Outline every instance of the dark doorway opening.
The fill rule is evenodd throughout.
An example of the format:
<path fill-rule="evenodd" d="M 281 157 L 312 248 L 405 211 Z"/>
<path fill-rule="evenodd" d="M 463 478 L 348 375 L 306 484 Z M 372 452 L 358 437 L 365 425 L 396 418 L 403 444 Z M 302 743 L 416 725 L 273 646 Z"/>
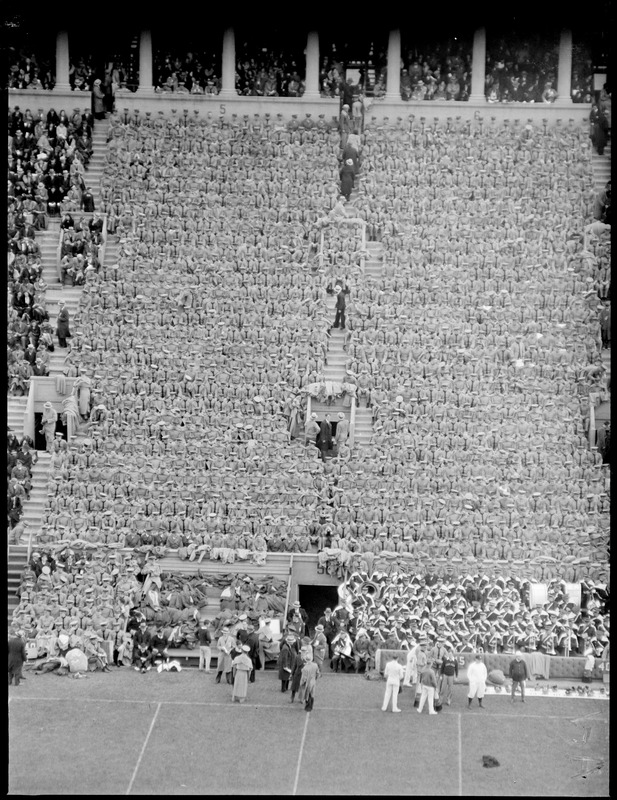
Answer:
<path fill-rule="evenodd" d="M 46 442 L 45 435 L 41 433 L 42 417 L 43 416 L 42 412 L 35 412 L 34 417 L 34 448 L 38 451 L 46 451 Z M 67 439 L 67 431 L 66 424 L 63 423 L 61 414 L 58 414 L 58 418 L 56 426 L 56 434 L 62 434 L 62 439 Z"/>
<path fill-rule="evenodd" d="M 298 598 L 302 608 L 308 613 L 308 627 L 312 636 L 314 632 L 314 627 L 317 623 L 320 616 L 322 616 L 326 607 L 330 607 L 333 611 L 339 602 L 337 590 L 338 586 L 310 585 L 298 585 Z"/>

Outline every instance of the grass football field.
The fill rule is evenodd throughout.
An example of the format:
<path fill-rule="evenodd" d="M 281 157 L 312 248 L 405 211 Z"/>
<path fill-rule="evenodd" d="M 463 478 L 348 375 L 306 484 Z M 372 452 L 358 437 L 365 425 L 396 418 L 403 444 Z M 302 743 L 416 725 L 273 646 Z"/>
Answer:
<path fill-rule="evenodd" d="M 160 674 L 153 670 L 144 675 L 125 667 L 109 673 L 91 673 L 84 679 L 27 673 L 27 682 L 9 688 L 8 794 L 125 795 L 362 795 L 607 797 L 609 793 L 608 750 L 609 703 L 606 699 L 531 697 L 512 705 L 506 695 L 486 696 L 484 709 L 467 706 L 465 685 L 456 685 L 453 704 L 434 717 L 415 712 L 409 688 L 400 695 L 401 714 L 380 712 L 385 682 L 365 680 L 362 676 L 326 674 L 318 681 L 314 709 L 309 713 L 283 693 L 275 671 L 259 672 L 245 705 L 231 702 L 231 688 L 194 669 Z M 493 755 L 501 766 L 483 768 L 482 755 Z"/>

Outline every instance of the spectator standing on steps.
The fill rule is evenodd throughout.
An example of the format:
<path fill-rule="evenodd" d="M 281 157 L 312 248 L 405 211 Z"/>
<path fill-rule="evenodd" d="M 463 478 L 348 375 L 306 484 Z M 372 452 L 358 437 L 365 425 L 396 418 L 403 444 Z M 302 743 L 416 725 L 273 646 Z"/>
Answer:
<path fill-rule="evenodd" d="M 598 155 L 603 155 L 608 137 L 608 121 L 602 108 L 595 103 L 592 103 L 589 117 L 590 127 L 590 137 L 593 145 Z"/>
<path fill-rule="evenodd" d="M 51 452 L 53 444 L 55 440 L 55 435 L 58 417 L 57 413 L 50 402 L 45 402 L 42 418 L 42 428 L 41 432 L 44 434 L 46 442 L 46 448 L 47 452 Z"/>
<path fill-rule="evenodd" d="M 304 433 L 305 439 L 305 445 L 308 445 L 309 443 L 316 444 L 316 439 L 317 435 L 320 431 L 320 426 L 317 420 L 317 413 L 312 413 L 310 417 L 307 421 L 305 427 Z"/>
<path fill-rule="evenodd" d="M 511 698 L 511 703 L 515 703 L 515 694 L 517 685 L 520 685 L 523 704 L 525 701 L 525 682 L 529 677 L 529 670 L 520 650 L 516 651 L 515 658 L 510 662 L 509 669 L 509 676 L 512 681 Z"/>
<path fill-rule="evenodd" d="M 349 435 L 350 423 L 343 412 L 339 412 L 338 417 L 336 431 L 334 439 L 337 448 L 346 443 Z"/>
<path fill-rule="evenodd" d="M 57 319 L 56 331 L 60 347 L 65 348 L 68 346 L 66 340 L 70 335 L 70 315 L 64 301 L 58 301 L 59 309 Z"/>
<path fill-rule="evenodd" d="M 398 708 L 398 696 L 401 682 L 405 673 L 405 669 L 399 662 L 395 655 L 387 663 L 384 670 L 384 676 L 386 680 L 386 687 L 381 710 L 386 712 L 391 699 L 392 701 L 392 713 L 400 713 L 401 709 Z"/>
<path fill-rule="evenodd" d="M 105 118 L 105 107 L 106 99 L 104 91 L 103 91 L 100 78 L 94 81 L 92 92 L 92 108 L 95 120 L 101 120 Z"/>
<path fill-rule="evenodd" d="M 95 212 L 95 207 L 94 198 L 92 193 L 88 187 L 84 187 L 81 199 L 81 206 L 84 212 Z"/>
<path fill-rule="evenodd" d="M 332 328 L 338 328 L 345 329 L 345 325 L 346 291 L 342 289 L 341 285 L 337 284 L 334 289 L 334 293 L 336 294 L 336 303 L 335 310 L 336 308 L 335 320 Z"/>
<path fill-rule="evenodd" d="M 341 138 L 341 147 L 343 151 L 347 143 L 348 136 L 353 132 L 353 123 L 350 114 L 350 104 L 344 103 L 341 110 L 339 120 L 339 126 Z"/>
<path fill-rule="evenodd" d="M 340 189 L 341 195 L 345 197 L 346 201 L 349 201 L 351 193 L 354 187 L 356 170 L 353 159 L 348 157 L 344 162 L 339 174 L 341 185 Z"/>

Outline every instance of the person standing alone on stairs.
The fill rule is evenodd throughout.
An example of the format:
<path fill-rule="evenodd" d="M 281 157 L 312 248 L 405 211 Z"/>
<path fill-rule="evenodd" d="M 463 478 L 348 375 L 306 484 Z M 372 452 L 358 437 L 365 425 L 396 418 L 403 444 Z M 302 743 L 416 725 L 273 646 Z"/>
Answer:
<path fill-rule="evenodd" d="M 350 199 L 351 193 L 354 187 L 355 183 L 356 168 L 354 165 L 354 160 L 349 157 L 344 161 L 339 173 L 340 181 L 340 192 L 348 202 Z"/>
<path fill-rule="evenodd" d="M 338 283 L 334 289 L 336 296 L 336 305 L 335 307 L 336 311 L 334 325 L 333 323 L 333 328 L 340 328 L 344 331 L 345 327 L 346 292 Z"/>

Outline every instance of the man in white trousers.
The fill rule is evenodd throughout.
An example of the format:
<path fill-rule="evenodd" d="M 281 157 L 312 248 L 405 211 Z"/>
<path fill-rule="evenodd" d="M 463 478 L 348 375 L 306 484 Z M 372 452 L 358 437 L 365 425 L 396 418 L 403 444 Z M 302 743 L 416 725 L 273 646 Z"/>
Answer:
<path fill-rule="evenodd" d="M 479 705 L 483 707 L 482 701 L 484 697 L 485 693 L 487 674 L 487 669 L 482 659 L 482 654 L 476 653 L 474 659 L 469 665 L 467 672 L 469 684 L 468 699 L 468 707 L 471 707 L 473 698 L 477 696 Z"/>
<path fill-rule="evenodd" d="M 421 694 L 417 711 L 421 714 L 426 701 L 428 703 L 428 714 L 438 714 L 434 709 L 435 694 L 437 689 L 437 678 L 434 670 L 431 664 L 427 662 L 420 675 Z"/>
<path fill-rule="evenodd" d="M 398 696 L 400 683 L 405 673 L 405 668 L 399 662 L 394 655 L 391 660 L 387 662 L 384 671 L 384 676 L 386 679 L 386 688 L 382 707 L 382 711 L 387 711 L 390 700 L 392 697 L 392 713 L 400 713 L 401 709 L 398 708 Z"/>

